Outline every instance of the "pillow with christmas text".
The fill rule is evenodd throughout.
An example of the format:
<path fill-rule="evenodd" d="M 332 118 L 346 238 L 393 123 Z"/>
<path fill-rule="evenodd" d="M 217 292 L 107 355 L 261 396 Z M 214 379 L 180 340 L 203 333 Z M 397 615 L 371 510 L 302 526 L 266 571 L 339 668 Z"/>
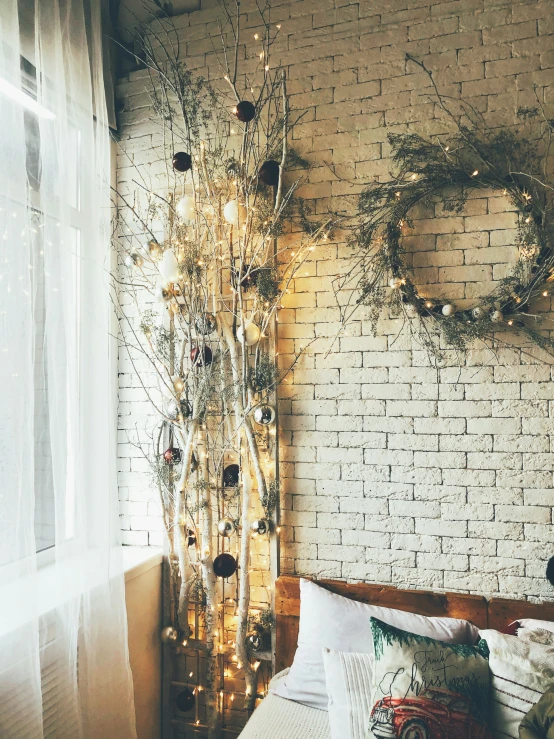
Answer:
<path fill-rule="evenodd" d="M 467 737 L 473 739 L 491 739 L 487 721 L 489 710 L 489 669 L 487 644 L 482 640 L 475 646 L 452 644 L 407 632 L 371 617 L 374 651 L 374 664 L 368 733 L 368 739 L 431 739 L 435 737 Z"/>

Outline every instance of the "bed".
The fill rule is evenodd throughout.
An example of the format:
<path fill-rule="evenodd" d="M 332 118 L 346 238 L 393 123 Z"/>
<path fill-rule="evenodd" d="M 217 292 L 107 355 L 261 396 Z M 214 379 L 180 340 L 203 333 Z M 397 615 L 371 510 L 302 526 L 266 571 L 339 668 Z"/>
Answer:
<path fill-rule="evenodd" d="M 339 581 L 318 580 L 317 584 L 337 594 L 362 602 L 429 616 L 446 616 L 470 621 L 480 628 L 502 630 L 510 623 L 523 618 L 554 621 L 554 603 L 538 603 L 497 598 L 487 599 L 481 596 L 456 593 L 434 593 L 426 591 L 403 590 L 388 586 L 360 583 L 352 584 Z M 240 735 L 240 739 L 329 739 L 330 733 L 327 713 L 277 696 L 270 693 L 260 704 Z M 300 607 L 300 578 L 284 576 L 276 580 L 275 599 L 276 631 L 276 647 L 275 662 L 278 673 L 272 681 L 273 686 L 283 679 L 294 658 L 298 635 Z"/>

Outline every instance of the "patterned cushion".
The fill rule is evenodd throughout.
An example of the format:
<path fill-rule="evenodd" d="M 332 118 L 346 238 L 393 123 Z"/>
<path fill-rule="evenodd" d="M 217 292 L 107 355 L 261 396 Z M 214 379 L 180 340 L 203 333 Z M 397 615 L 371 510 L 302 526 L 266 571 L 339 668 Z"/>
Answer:
<path fill-rule="evenodd" d="M 487 644 L 481 640 L 477 646 L 456 645 L 413 634 L 371 618 L 375 657 L 368 739 L 431 739 L 435 736 L 464 737 L 483 739 L 490 737 L 487 721 L 489 713 L 489 672 Z"/>
<path fill-rule="evenodd" d="M 515 636 L 506 635 L 494 630 L 486 630 L 479 633 L 486 642 L 489 649 L 489 662 L 491 674 L 491 716 L 490 723 L 495 739 L 518 739 L 520 723 L 524 717 L 550 686 L 554 684 L 554 647 Z"/>

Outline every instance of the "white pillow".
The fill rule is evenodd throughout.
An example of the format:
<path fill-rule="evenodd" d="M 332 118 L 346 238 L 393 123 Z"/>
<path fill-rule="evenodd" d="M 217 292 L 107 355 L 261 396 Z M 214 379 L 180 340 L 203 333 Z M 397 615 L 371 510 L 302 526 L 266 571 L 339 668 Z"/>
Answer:
<path fill-rule="evenodd" d="M 331 739 L 364 739 L 367 735 L 371 711 L 371 691 L 374 659 L 372 655 L 361 653 L 347 653 L 324 649 L 323 654 L 328 701 L 329 720 L 331 735 Z"/>
<path fill-rule="evenodd" d="M 490 651 L 489 662 L 491 677 L 491 713 L 490 724 L 494 737 L 500 739 L 519 739 L 519 726 L 524 716 L 554 682 L 554 647 L 528 641 L 493 630 L 480 631 L 480 637 L 486 641 Z"/>
<path fill-rule="evenodd" d="M 539 629 L 547 631 L 554 632 L 554 622 L 532 619 L 522 619 L 517 621 L 520 627 L 531 630 L 537 630 Z"/>
<path fill-rule="evenodd" d="M 358 602 L 330 592 L 310 581 L 300 579 L 300 618 L 298 644 L 293 663 L 288 676 L 272 691 L 280 696 L 320 710 L 327 710 L 327 695 L 322 651 L 324 647 L 343 652 L 373 653 L 373 645 L 369 618 L 374 617 L 399 628 L 416 634 L 451 643 L 474 644 L 478 637 L 478 629 L 468 621 L 458 619 L 430 617 Z"/>

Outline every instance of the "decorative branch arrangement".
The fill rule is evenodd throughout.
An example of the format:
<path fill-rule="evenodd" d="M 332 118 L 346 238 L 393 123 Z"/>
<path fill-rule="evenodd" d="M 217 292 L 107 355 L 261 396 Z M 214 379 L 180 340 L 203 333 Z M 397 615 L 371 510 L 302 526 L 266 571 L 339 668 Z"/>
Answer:
<path fill-rule="evenodd" d="M 488 128 L 480 115 L 470 106 L 461 102 L 462 115 L 454 115 L 451 100 L 439 92 L 430 73 L 421 63 L 407 56 L 429 74 L 440 106 L 457 128 L 455 133 L 428 140 L 415 133 L 388 135 L 397 172 L 389 180 L 370 184 L 360 196 L 356 223 L 350 241 L 355 260 L 347 275 L 339 281 L 338 288 L 351 287 L 356 291 L 356 304 L 349 303 L 344 309 L 345 320 L 360 306 L 367 306 L 374 329 L 383 312 L 404 317 L 415 337 L 433 358 L 442 360 L 444 345 L 464 353 L 472 341 L 481 340 L 493 347 L 506 342 L 508 333 L 517 332 L 544 349 L 553 350 L 554 344 L 549 331 L 541 332 L 541 317 L 530 313 L 531 301 L 554 294 L 554 237 L 552 211 L 554 189 L 549 182 L 549 158 L 554 127 L 537 98 L 537 107 L 519 109 L 520 128 L 515 130 Z M 426 297 L 416 285 L 411 270 L 406 264 L 403 238 L 412 226 L 411 213 L 416 206 L 432 206 L 438 201 L 445 213 L 460 214 L 469 198 L 480 190 L 499 190 L 513 203 L 518 214 L 517 241 L 519 256 L 509 276 L 501 279 L 489 295 L 461 310 L 451 300 Z"/>
<path fill-rule="evenodd" d="M 193 647 L 201 651 L 205 665 L 204 685 L 182 682 L 176 700 L 178 711 L 194 714 L 194 722 L 212 739 L 221 736 L 224 706 L 235 697 L 227 688 L 228 677 L 245 679 L 245 707 L 252 711 L 257 695 L 261 655 L 269 659 L 272 624 L 268 540 L 278 536 L 279 483 L 276 462 L 276 386 L 290 367 L 276 369 L 275 351 L 278 311 L 302 264 L 329 233 L 331 221 L 315 222 L 296 194 L 308 165 L 288 147 L 291 131 L 298 119 L 289 112 L 284 70 L 271 66 L 271 48 L 281 26 L 271 26 L 269 5 L 260 9 L 260 31 L 248 39 L 244 69 L 240 69 L 241 31 L 238 0 L 234 6 L 222 1 L 221 48 L 217 53 L 222 75 L 215 88 L 189 71 L 180 56 L 178 35 L 167 17 L 140 27 L 141 60 L 148 73 L 152 114 L 160 129 L 154 136 L 163 167 L 154 183 L 150 177 L 150 166 L 128 161 L 133 172 L 131 189 L 119 188 L 113 197 L 118 209 L 113 238 L 122 266 L 114 278 L 114 303 L 120 325 L 120 339 L 158 420 L 152 435 L 152 449 L 143 451 L 149 459 L 160 502 L 169 547 L 171 620 L 161 637 L 176 652 Z M 204 695 L 205 723 L 197 708 L 200 690 Z"/>

